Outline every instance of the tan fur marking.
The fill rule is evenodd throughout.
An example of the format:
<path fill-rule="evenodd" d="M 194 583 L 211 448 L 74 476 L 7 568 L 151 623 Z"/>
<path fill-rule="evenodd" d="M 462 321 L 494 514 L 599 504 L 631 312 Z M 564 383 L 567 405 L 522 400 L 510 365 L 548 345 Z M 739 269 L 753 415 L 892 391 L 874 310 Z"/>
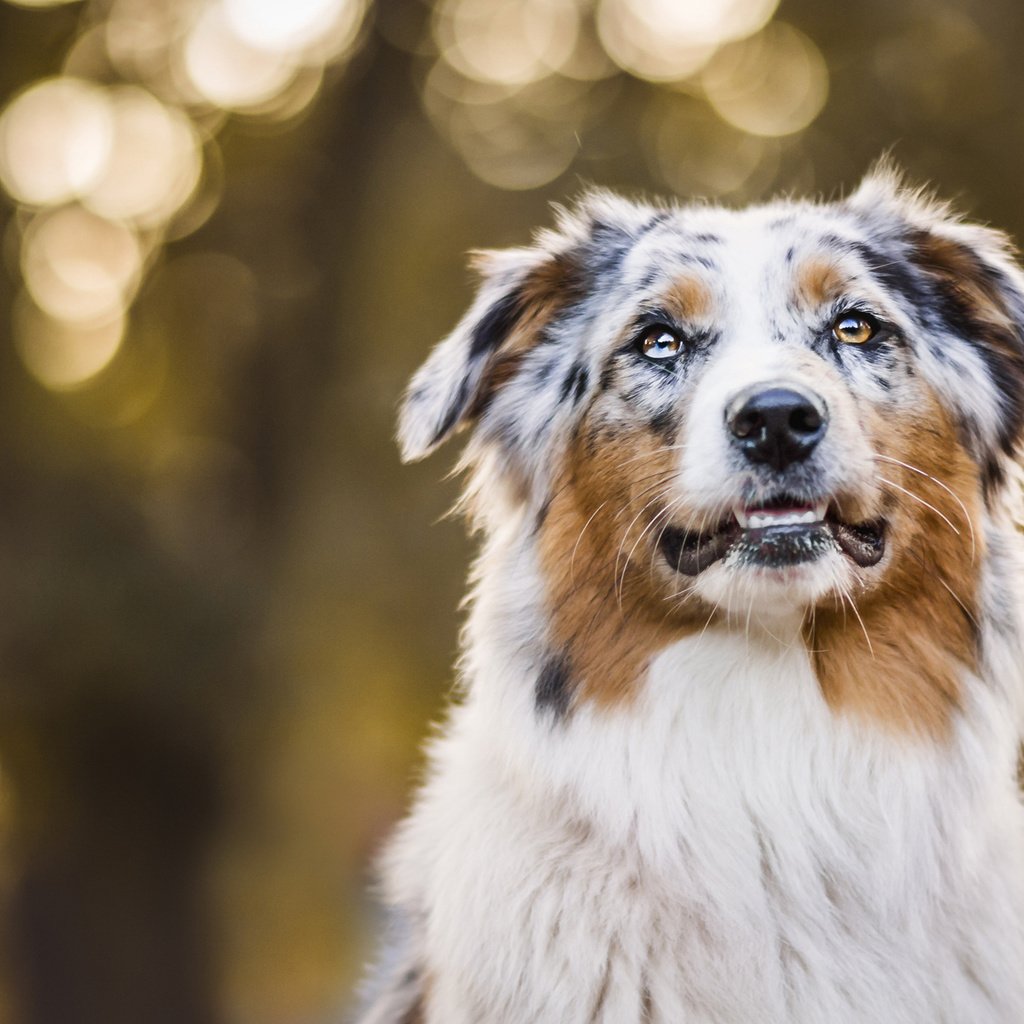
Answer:
<path fill-rule="evenodd" d="M 936 400 L 926 421 L 899 423 L 890 419 L 876 434 L 876 450 L 933 476 L 957 495 L 968 511 L 975 530 L 975 550 L 972 562 L 971 528 L 958 502 L 938 482 L 885 460 L 878 463 L 878 474 L 933 506 L 960 531 L 959 537 L 938 513 L 894 487 L 883 484 L 889 530 L 887 541 L 893 554 L 879 586 L 854 599 L 864 627 L 844 604 L 817 609 L 806 634 L 822 691 L 832 707 L 861 715 L 895 730 L 941 737 L 948 735 L 961 700 L 960 671 L 977 668 L 977 568 L 984 556 L 981 533 L 979 469 L 958 441 L 955 430 Z M 896 442 L 886 446 L 882 438 L 892 438 Z"/>
<path fill-rule="evenodd" d="M 667 307 L 681 319 L 699 320 L 709 318 L 713 312 L 713 295 L 707 284 L 699 278 L 687 275 L 677 278 L 665 292 L 663 300 Z"/>
<path fill-rule="evenodd" d="M 581 294 L 582 287 L 577 266 L 567 256 L 555 255 L 531 272 L 520 289 L 522 313 L 508 337 L 492 356 L 484 372 L 479 394 L 469 415 L 474 417 L 486 406 L 495 392 L 515 375 L 525 355 L 536 343 L 542 329 L 562 307 Z M 479 268 L 486 265 L 487 253 L 478 253 L 475 257 Z"/>
<path fill-rule="evenodd" d="M 796 301 L 806 308 L 815 310 L 833 301 L 843 294 L 847 281 L 834 260 L 825 256 L 815 256 L 803 262 L 798 269 L 795 276 L 794 291 Z"/>
<path fill-rule="evenodd" d="M 1020 359 L 1016 342 L 1018 327 L 1011 318 L 1001 300 L 996 286 L 986 278 L 974 253 L 957 242 L 926 232 L 921 232 L 915 242 L 922 265 L 940 278 L 944 286 L 975 319 L 979 326 L 990 328 L 985 334 L 986 343 L 1001 350 L 1019 365 Z"/>
<path fill-rule="evenodd" d="M 665 520 L 659 516 L 668 499 L 663 494 L 677 471 L 674 453 L 664 451 L 664 440 L 641 428 L 603 433 L 591 423 L 578 435 L 569 454 L 564 477 L 550 505 L 540 536 L 541 559 L 549 590 L 552 653 L 568 659 L 574 700 L 589 699 L 605 707 L 629 701 L 654 654 L 679 638 L 704 627 L 717 613 L 695 600 L 687 601 L 675 595 L 687 587 L 687 578 L 666 572 L 657 545 Z M 707 283 L 692 275 L 680 275 L 663 294 L 662 301 L 679 319 L 702 319 L 713 314 L 713 295 Z M 672 518 L 678 523 L 683 513 L 677 509 Z M 567 287 L 563 276 L 560 287 L 563 294 Z"/>
<path fill-rule="evenodd" d="M 663 442 L 646 432 L 632 431 L 627 434 L 591 434 L 592 444 L 583 436 L 570 452 L 564 477 L 552 501 L 539 537 L 541 562 L 547 583 L 551 622 L 549 641 L 553 652 L 564 653 L 570 663 L 574 700 L 586 699 L 607 707 L 630 701 L 653 655 L 679 638 L 702 628 L 708 620 L 708 607 L 670 596 L 687 585 L 686 578 L 665 573 L 656 545 L 664 520 L 657 516 L 669 500 L 661 496 L 675 472 L 674 453 L 661 451 Z"/>

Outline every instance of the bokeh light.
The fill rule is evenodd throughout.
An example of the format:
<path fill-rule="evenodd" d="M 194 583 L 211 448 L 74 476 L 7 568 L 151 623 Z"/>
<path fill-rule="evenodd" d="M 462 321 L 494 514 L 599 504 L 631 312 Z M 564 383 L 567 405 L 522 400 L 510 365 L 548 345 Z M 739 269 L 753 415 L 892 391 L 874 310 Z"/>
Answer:
<path fill-rule="evenodd" d="M 24 294 L 15 307 L 12 327 L 15 346 L 26 368 L 45 387 L 59 391 L 74 390 L 86 384 L 106 367 L 116 355 L 124 336 L 126 325 L 124 313 L 118 312 L 105 321 L 85 325 L 66 322 L 43 312 Z"/>
<path fill-rule="evenodd" d="M 509 93 L 496 84 L 461 77 L 446 61 L 438 61 L 430 73 L 423 95 L 428 113 L 477 176 L 489 184 L 509 190 L 535 189 L 560 176 L 570 165 L 579 147 L 578 129 L 587 113 L 588 85 L 551 76 Z"/>
<path fill-rule="evenodd" d="M 828 94 L 828 71 L 821 53 L 808 37 L 794 28 L 781 22 L 774 22 L 753 38 L 729 45 L 718 52 L 704 71 L 701 80 L 713 109 L 728 123 L 752 135 L 772 137 L 790 135 L 807 127 L 821 111 Z"/>
<path fill-rule="evenodd" d="M 491 0 L 442 0 L 435 13 L 435 34 L 445 60 L 464 74 L 477 80 L 515 86 L 535 81 L 563 67 L 574 53 L 578 32 L 578 10 L 573 0 L 521 0 L 515 3 L 496 4 Z"/>
<path fill-rule="evenodd" d="M 365 0 L 287 0 L 223 0 L 225 16 L 231 28 L 240 40 L 259 50 L 301 55 L 304 64 L 314 60 L 325 61 L 344 53 L 355 40 L 365 13 Z"/>
<path fill-rule="evenodd" d="M 108 12 L 99 25 L 102 31 L 108 58 L 112 66 L 126 81 L 140 81 L 160 96 L 172 102 L 183 103 L 198 101 L 199 96 L 182 87 L 182 82 L 174 79 L 170 53 L 177 48 L 201 8 L 192 3 L 173 4 L 143 0 L 111 0 Z"/>
<path fill-rule="evenodd" d="M 203 11 L 189 34 L 183 50 L 184 68 L 197 93 L 210 103 L 231 110 L 244 111 L 264 103 L 286 88 L 296 73 L 297 65 L 293 54 L 287 50 L 267 50 L 254 46 L 238 34 L 221 5 L 214 4 Z"/>
<path fill-rule="evenodd" d="M 63 321 L 86 325 L 106 321 L 126 310 L 140 278 L 143 256 L 138 239 L 126 226 L 97 216 L 80 207 L 71 206 L 37 218 L 26 231 L 22 251 L 22 273 L 28 290 L 40 308 L 52 317 Z"/>
<path fill-rule="evenodd" d="M 53 366 L 72 366 L 71 352 L 104 351 L 101 339 L 122 338 L 124 320 L 149 264 L 163 242 L 195 231 L 210 217 L 221 193 L 218 174 L 210 184 L 210 168 L 219 169 L 215 137 L 230 112 L 281 123 L 297 118 L 320 95 L 326 64 L 350 57 L 362 31 L 369 0 L 195 0 L 180 4 L 158 0 L 94 0 L 84 8 L 92 15 L 68 51 L 63 75 L 39 80 L 14 97 L 0 114 L 0 184 L 14 200 L 40 215 L 26 218 L 20 263 L 26 289 L 38 309 L 21 336 L 38 339 L 41 317 L 60 323 L 48 356 L 37 339 L 21 345 L 24 360 L 39 381 L 58 390 L 93 377 L 104 362 L 83 356 L 80 369 L 52 370 Z M 72 324 L 76 332 L 93 331 L 83 344 L 72 343 Z M 127 81 L 109 80 L 120 73 Z"/>
<path fill-rule="evenodd" d="M 110 90 L 109 101 L 112 129 L 108 154 L 101 172 L 85 193 L 84 202 L 96 213 L 114 219 L 129 220 L 141 227 L 154 227 L 169 221 L 190 198 L 199 181 L 202 165 L 200 139 L 190 120 L 183 112 L 160 102 L 148 92 L 135 86 L 123 86 Z"/>
<path fill-rule="evenodd" d="M 687 139 L 688 146 L 707 145 L 704 154 L 683 153 L 681 162 L 673 162 L 671 132 L 663 126 L 642 142 L 653 172 L 673 190 L 687 195 L 694 187 L 706 195 L 733 195 L 769 180 L 778 163 L 758 139 L 794 135 L 806 129 L 820 113 L 828 96 L 828 69 L 812 40 L 792 27 L 771 21 L 779 0 L 525 0 L 514 5 L 491 0 L 438 0 L 433 11 L 430 34 L 438 56 L 424 80 L 423 102 L 433 122 L 478 179 L 508 191 L 537 189 L 562 176 L 587 149 L 586 134 L 609 95 L 594 86 L 614 75 L 648 87 L 652 109 L 658 107 L 658 91 L 697 98 L 707 116 L 701 114 L 702 140 Z M 601 146 L 607 152 L 616 145 L 607 136 Z M 728 168 L 730 150 L 737 152 Z"/>
<path fill-rule="evenodd" d="M 720 123 L 712 111 L 693 97 L 674 97 L 651 111 L 646 126 L 645 136 L 651 162 L 659 178 L 676 194 L 716 197 L 756 194 L 771 182 L 778 167 L 778 148 L 771 140 L 748 134 Z"/>
<path fill-rule="evenodd" d="M 611 56 L 626 70 L 642 78 L 657 81 L 668 81 L 682 78 L 699 70 L 721 44 L 753 34 L 769 21 L 779 0 L 601 0 L 598 23 L 602 40 Z"/>
<path fill-rule="evenodd" d="M 110 150 L 113 128 L 110 110 L 102 87 L 70 76 L 41 81 L 17 96 L 0 115 L 0 180 L 13 198 L 30 205 L 58 204 L 79 196 L 93 184 L 102 172 Z"/>

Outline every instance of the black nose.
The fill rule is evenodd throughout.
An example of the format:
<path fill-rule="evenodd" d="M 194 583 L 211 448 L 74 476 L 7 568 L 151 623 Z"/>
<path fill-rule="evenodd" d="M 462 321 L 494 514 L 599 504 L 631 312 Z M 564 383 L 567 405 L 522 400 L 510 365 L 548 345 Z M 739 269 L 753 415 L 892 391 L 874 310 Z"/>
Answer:
<path fill-rule="evenodd" d="M 824 435 L 827 428 L 827 414 L 822 402 L 798 391 L 775 386 L 741 399 L 728 412 L 727 423 L 735 443 L 751 462 L 767 464 L 779 472 L 794 463 L 807 458 Z"/>

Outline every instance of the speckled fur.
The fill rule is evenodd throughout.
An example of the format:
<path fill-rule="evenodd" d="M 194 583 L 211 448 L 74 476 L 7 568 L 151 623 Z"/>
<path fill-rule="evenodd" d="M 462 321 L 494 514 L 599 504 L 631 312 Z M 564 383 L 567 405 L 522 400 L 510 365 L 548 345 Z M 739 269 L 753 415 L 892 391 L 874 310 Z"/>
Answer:
<path fill-rule="evenodd" d="M 1021 543 L 1015 524 L 1023 378 L 1024 280 L 1002 235 L 964 222 L 881 169 L 848 199 L 829 204 L 782 201 L 744 211 L 663 207 L 592 194 L 531 247 L 484 257 L 484 282 L 473 308 L 412 381 L 400 433 L 406 458 L 420 458 L 460 427 L 469 425 L 467 506 L 483 535 L 463 644 L 462 695 L 430 749 L 427 779 L 382 860 L 385 898 L 406 921 L 395 969 L 371 993 L 365 1024 L 865 1024 L 1020 1024 L 1024 1019 L 1024 815 L 1014 775 L 1024 713 Z M 889 516 L 889 550 L 879 566 L 858 570 L 838 550 L 793 571 L 759 571 L 727 559 L 682 584 L 659 556 L 658 531 L 670 517 L 692 525 L 770 486 L 734 459 L 724 432 L 722 408 L 742 387 L 781 379 L 815 387 L 832 410 L 827 442 L 788 487 L 821 486 L 851 507 Z M 687 356 L 667 378 L 651 371 L 630 345 L 637 316 L 672 292 L 684 308 L 672 314 L 688 337 Z M 632 628 L 654 638 L 607 699 L 600 658 L 574 656 L 573 639 L 598 619 L 615 624 L 609 659 Z M 828 345 L 822 311 L 853 300 L 894 324 L 892 340 L 867 353 Z M 914 489 L 915 474 L 890 461 L 906 450 L 930 453 L 933 467 L 960 465 L 947 492 L 933 482 L 927 509 L 883 481 Z M 570 499 L 620 546 L 581 543 L 553 558 L 550 540 Z M 830 608 L 847 697 L 831 699 L 810 622 Z M 834 613 L 847 600 L 895 639 L 884 654 L 840 641 L 863 622 Z M 578 575 L 591 581 L 586 614 L 558 618 Z M 928 570 L 913 578 L 905 559 L 927 548 Z M 900 635 L 929 658 L 902 665 Z M 661 475 L 652 496 L 639 482 L 657 461 Z M 916 586 L 927 598 L 899 617 Z"/>

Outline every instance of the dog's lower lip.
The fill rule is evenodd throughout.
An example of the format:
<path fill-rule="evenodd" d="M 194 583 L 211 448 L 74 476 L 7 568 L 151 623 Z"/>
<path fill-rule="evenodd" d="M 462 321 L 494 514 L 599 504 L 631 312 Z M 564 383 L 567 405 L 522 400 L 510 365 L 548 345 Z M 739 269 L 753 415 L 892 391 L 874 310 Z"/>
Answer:
<path fill-rule="evenodd" d="M 846 523 L 834 518 L 828 524 L 835 541 L 847 556 L 851 558 L 858 566 L 867 567 L 877 564 L 881 559 L 885 550 L 885 524 L 883 520 L 878 520 L 855 524 Z"/>
<path fill-rule="evenodd" d="M 695 576 L 723 557 L 743 532 L 735 518 L 715 530 L 705 533 L 695 533 L 672 527 L 667 528 L 662 534 L 660 544 L 664 555 L 672 568 L 684 575 Z"/>
<path fill-rule="evenodd" d="M 820 504 L 789 508 L 739 510 L 712 530 L 701 533 L 670 527 L 663 532 L 660 544 L 663 555 L 673 569 L 684 575 L 695 576 L 723 558 L 739 542 L 748 548 L 747 556 L 750 562 L 773 568 L 815 559 L 830 545 L 838 548 L 857 565 L 863 568 L 878 564 L 885 552 L 885 520 L 847 523 Z"/>

